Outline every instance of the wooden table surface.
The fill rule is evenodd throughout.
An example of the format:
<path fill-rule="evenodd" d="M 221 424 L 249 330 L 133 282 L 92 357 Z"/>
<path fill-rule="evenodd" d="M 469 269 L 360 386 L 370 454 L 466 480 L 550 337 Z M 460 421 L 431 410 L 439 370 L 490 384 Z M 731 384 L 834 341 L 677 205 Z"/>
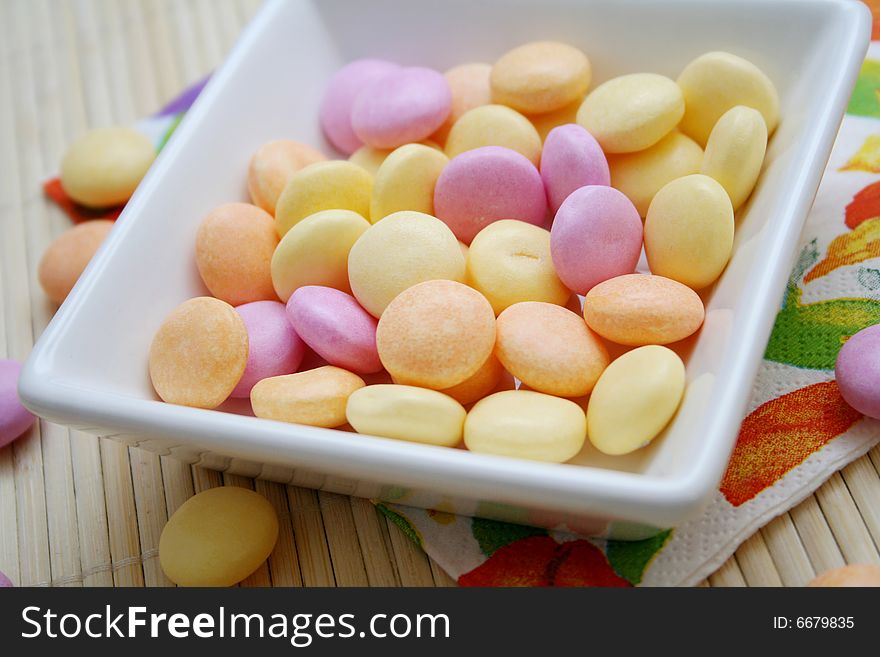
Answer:
<path fill-rule="evenodd" d="M 366 500 L 238 477 L 203 469 L 41 421 L 27 436 L 0 450 L 0 569 L 19 585 L 169 586 L 156 557 L 159 536 L 168 515 L 192 494 L 215 485 L 233 484 L 256 488 L 276 506 L 281 522 L 280 540 L 268 563 L 242 585 L 316 586 L 353 585 L 454 586 L 454 582 Z M 0 357 L 25 358 L 54 311 L 36 283 L 36 265 L 48 242 L 71 224 L 64 214 L 42 197 L 41 181 L 56 170 L 63 151 L 77 136 L 94 126 L 131 123 L 156 109 L 218 65 L 259 5 L 258 0 L 0 0 Z M 833 477 L 816 494 L 754 535 L 704 586 L 801 585 L 816 572 L 850 562 L 880 563 L 880 449 L 876 449 Z"/>

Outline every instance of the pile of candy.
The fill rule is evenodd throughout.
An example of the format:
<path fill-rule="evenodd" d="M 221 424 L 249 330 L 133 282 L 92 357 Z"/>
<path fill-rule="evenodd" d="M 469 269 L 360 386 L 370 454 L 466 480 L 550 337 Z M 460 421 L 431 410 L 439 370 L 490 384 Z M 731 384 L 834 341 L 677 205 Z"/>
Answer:
<path fill-rule="evenodd" d="M 214 409 L 230 397 L 248 398 L 257 417 L 453 447 L 462 443 L 471 451 L 564 463 L 581 451 L 586 439 L 605 454 L 625 454 L 649 444 L 674 416 L 685 390 L 685 368 L 678 354 L 667 346 L 698 332 L 705 314 L 698 291 L 711 285 L 724 270 L 732 251 L 735 210 L 749 197 L 761 170 L 768 138 L 778 123 L 778 97 L 770 80 L 753 64 L 729 53 L 707 53 L 690 62 L 677 81 L 652 73 L 624 74 L 590 90 L 591 66 L 584 52 L 562 43 L 536 41 L 507 52 L 494 64 L 466 64 L 445 73 L 368 58 L 347 64 L 328 82 L 319 121 L 330 143 L 350 159 L 329 160 L 313 147 L 284 139 L 263 145 L 251 159 L 247 181 L 253 203 L 230 203 L 214 209 L 201 221 L 194 256 L 210 297 L 193 298 L 175 309 L 158 330 L 150 349 L 149 370 L 155 390 L 165 402 Z M 326 364 L 300 372 L 308 347 Z M 643 248 L 652 274 L 634 274 Z"/>

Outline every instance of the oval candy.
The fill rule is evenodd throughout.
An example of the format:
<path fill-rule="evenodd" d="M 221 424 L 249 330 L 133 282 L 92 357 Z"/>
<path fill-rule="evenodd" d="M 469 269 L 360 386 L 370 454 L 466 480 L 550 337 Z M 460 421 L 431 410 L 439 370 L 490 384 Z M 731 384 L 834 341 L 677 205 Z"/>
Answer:
<path fill-rule="evenodd" d="M 711 177 L 720 183 L 728 193 L 735 211 L 748 199 L 756 183 L 765 157 L 768 136 L 766 124 L 760 112 L 746 106 L 736 106 L 725 113 L 717 122 L 709 136 L 700 172 Z"/>
<path fill-rule="evenodd" d="M 208 409 L 215 408 L 227 399 L 240 380 L 247 364 L 249 347 L 247 328 L 240 315 L 226 302 L 210 297 L 198 297 L 182 303 L 164 320 L 154 337 L 149 351 L 149 373 L 154 388 L 161 399 L 168 403 Z"/>
<path fill-rule="evenodd" d="M 651 345 L 637 348 L 624 354 L 612 362 L 601 375 L 590 396 L 587 412 L 588 439 L 599 451 L 611 455 L 627 454 L 647 445 L 664 429 L 676 412 L 683 396 L 685 385 L 685 367 L 678 355 L 666 347 Z"/>
<path fill-rule="evenodd" d="M 252 157 L 249 163 L 247 183 L 250 196 L 253 203 L 270 214 L 274 215 L 278 198 L 292 175 L 304 167 L 316 162 L 323 161 L 327 159 L 320 151 L 308 145 L 291 140 L 279 139 L 263 144 Z"/>
<path fill-rule="evenodd" d="M 92 258 L 113 227 L 114 222 L 109 220 L 89 220 L 68 229 L 56 238 L 45 251 L 38 266 L 38 280 L 45 293 L 54 303 L 61 304 L 65 300 Z"/>
<path fill-rule="evenodd" d="M 22 367 L 19 362 L 9 359 L 0 359 L 0 448 L 9 444 L 21 436 L 33 425 L 35 418 L 22 404 L 18 396 L 17 387 Z"/>
<path fill-rule="evenodd" d="M 596 138 L 605 153 L 625 153 L 643 150 L 653 145 L 674 129 L 684 115 L 685 105 L 681 90 L 673 80 L 654 73 L 636 73 L 613 78 L 594 89 L 586 98 L 578 111 L 577 122 Z"/>
<path fill-rule="evenodd" d="M 287 317 L 299 336 L 320 356 L 329 363 L 358 374 L 376 373 L 382 369 L 376 345 L 376 320 L 358 304 L 354 297 L 336 289 L 318 286 L 304 286 L 294 292 L 287 304 Z"/>
<path fill-rule="evenodd" d="M 726 266 L 732 252 L 734 232 L 734 214 L 729 196 L 720 184 L 706 175 L 694 174 L 670 182 L 656 194 L 649 207 L 644 227 L 644 241 L 647 260 L 652 273 L 673 279 L 697 290 L 712 284 L 720 275 Z"/>
<path fill-rule="evenodd" d="M 445 143 L 450 130 L 459 118 L 471 109 L 491 103 L 490 77 L 492 66 L 484 63 L 472 63 L 456 66 L 446 71 L 444 75 L 451 91 L 452 99 L 450 113 L 441 127 L 430 138 L 441 144 Z"/>
<path fill-rule="evenodd" d="M 542 148 L 541 138 L 534 126 L 526 117 L 509 107 L 496 104 L 490 104 L 477 107 L 463 114 L 451 128 L 446 141 L 445 152 L 451 158 L 471 150 L 488 146 L 505 147 L 520 153 L 527 158 L 537 167 L 540 163 Z"/>
<path fill-rule="evenodd" d="M 256 570 L 271 554 L 278 537 L 278 520 L 274 508 L 267 499 L 253 491 L 241 487 L 223 486 L 203 491 L 188 499 L 171 516 L 162 531 L 159 542 L 159 559 L 162 569 L 171 581 L 180 586 L 215 587 L 231 586 L 243 580 Z"/>
<path fill-rule="evenodd" d="M 702 301 L 696 293 L 685 285 L 661 276 L 641 274 L 630 274 L 613 278 L 596 285 L 585 295 L 583 312 L 587 326 L 604 338 L 621 345 L 638 346 L 653 344 L 663 345 L 681 340 L 696 332 L 702 324 L 705 312 Z"/>
<path fill-rule="evenodd" d="M 360 377 L 346 370 L 332 366 L 325 366 L 298 373 L 265 379 L 256 384 L 251 392 L 251 404 L 256 417 L 291 423 L 328 428 L 336 428 L 346 423 L 345 410 L 348 398 L 356 390 L 365 386 L 365 382 Z"/>
<path fill-rule="evenodd" d="M 769 134 L 773 133 L 778 123 L 779 115 L 779 101 L 777 92 L 771 80 L 756 66 L 744 58 L 726 52 L 714 51 L 697 57 L 685 67 L 678 79 L 678 84 L 682 91 L 686 107 L 686 111 L 681 121 L 680 129 L 704 147 L 713 128 L 725 112 L 738 105 L 742 105 L 756 109 L 762 114 Z"/>
<path fill-rule="evenodd" d="M 392 384 L 379 384 L 365 387 L 356 391 L 349 397 L 346 413 L 349 423 L 359 433 L 433 445 L 454 447 L 461 441 L 466 412 L 462 405 L 452 398 L 437 391 L 413 386 Z"/>
<path fill-rule="evenodd" d="M 561 306 L 538 302 L 526 302 L 513 305 L 500 314 L 497 320 L 496 355 L 506 370 L 534 390 L 562 397 L 580 397 L 588 394 L 610 361 L 606 348 L 598 337 L 592 333 L 580 316 Z"/>
<path fill-rule="evenodd" d="M 868 417 L 880 419 L 880 324 L 863 329 L 852 336 L 841 347 L 836 361 L 835 370 L 836 379 L 843 399 L 851 406 Z"/>
<path fill-rule="evenodd" d="M 350 210 L 326 210 L 309 216 L 297 223 L 284 235 L 273 254 L 270 269 L 274 289 L 280 299 L 286 302 L 294 291 L 306 285 L 318 285 L 336 288 L 344 292 L 350 292 L 348 269 L 348 259 L 351 248 L 371 224 L 362 216 Z"/>
<path fill-rule="evenodd" d="M 474 452 L 556 463 L 565 462 L 580 452 L 586 439 L 586 423 L 583 409 L 574 402 L 538 392 L 521 390 L 512 390 L 495 393 L 477 402 L 467 415 L 464 427 L 464 442 L 467 448 Z"/>
<path fill-rule="evenodd" d="M 353 245 L 349 254 L 348 267 L 351 289 L 360 304 L 375 317 L 379 317 L 388 305 L 398 294 L 420 282 L 438 279 L 464 281 L 465 260 L 458 242 L 450 229 L 441 221 L 427 214 L 410 211 L 401 211 L 388 216 L 370 227 Z"/>
<path fill-rule="evenodd" d="M 406 289 L 393 299 L 379 320 L 376 337 L 379 356 L 385 368 L 397 382 L 440 390 L 459 384 L 475 374 L 485 362 L 492 352 L 496 337 L 495 316 L 490 304 L 480 293 L 461 283 L 445 280 L 429 280 Z"/>
<path fill-rule="evenodd" d="M 370 208 L 370 221 L 374 223 L 395 212 L 407 210 L 433 215 L 434 210 L 433 201 L 436 182 L 449 159 L 442 151 L 420 144 L 407 144 L 395 150 L 386 157 L 376 173 L 373 185 Z"/>
<path fill-rule="evenodd" d="M 611 180 L 608 162 L 598 142 L 583 128 L 575 123 L 554 128 L 547 136 L 541 157 L 540 171 L 546 190 L 551 212 L 555 213 L 572 192 L 581 187 L 592 185 L 611 185 Z"/>

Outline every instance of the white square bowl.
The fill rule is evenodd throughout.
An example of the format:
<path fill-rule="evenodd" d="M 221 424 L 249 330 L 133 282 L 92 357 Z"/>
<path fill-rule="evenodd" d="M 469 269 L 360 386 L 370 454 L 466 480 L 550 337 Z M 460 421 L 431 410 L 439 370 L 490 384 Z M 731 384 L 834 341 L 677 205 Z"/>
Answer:
<path fill-rule="evenodd" d="M 841 0 L 596 0 L 370 0 L 275 0 L 264 7 L 197 101 L 129 203 L 111 235 L 35 347 L 21 378 L 20 393 L 27 407 L 50 420 L 211 466 L 317 488 L 547 527 L 566 526 L 585 533 L 636 537 L 639 525 L 670 526 L 695 513 L 715 489 L 729 457 L 793 259 L 801 227 L 812 202 L 870 37 L 870 14 L 860 2 Z M 324 85 L 333 71 L 349 60 L 367 55 L 443 69 L 468 61 L 492 61 L 512 46 L 536 39 L 560 39 L 585 49 L 594 65 L 594 84 L 626 72 L 653 71 L 675 77 L 689 60 L 709 50 L 727 50 L 752 60 L 773 78 L 781 97 L 781 124 L 770 143 L 764 173 L 751 202 L 739 213 L 734 256 L 722 278 L 707 296 L 706 324 L 688 355 L 686 396 L 675 420 L 650 448 L 625 458 L 602 458 L 588 448 L 569 464 L 543 464 L 258 419 L 246 415 L 174 406 L 158 402 L 147 376 L 147 354 L 151 339 L 164 317 L 182 301 L 205 293 L 193 260 L 194 236 L 203 214 L 221 202 L 246 199 L 245 175 L 248 158 L 262 142 L 284 136 L 329 148 L 320 133 L 316 114 Z"/>

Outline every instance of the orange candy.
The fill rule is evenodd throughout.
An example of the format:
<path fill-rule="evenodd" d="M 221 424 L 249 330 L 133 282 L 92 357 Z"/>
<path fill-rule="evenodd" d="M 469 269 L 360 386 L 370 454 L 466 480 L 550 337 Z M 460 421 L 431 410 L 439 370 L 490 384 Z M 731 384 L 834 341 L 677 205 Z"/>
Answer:
<path fill-rule="evenodd" d="M 113 222 L 109 220 L 92 220 L 77 225 L 65 232 L 53 241 L 44 254 L 38 266 L 38 279 L 47 296 L 54 302 L 59 304 L 64 301 L 93 256 L 113 226 Z"/>
<path fill-rule="evenodd" d="M 268 142 L 259 148 L 250 160 L 248 171 L 248 190 L 253 203 L 273 215 L 278 198 L 292 175 L 304 167 L 327 159 L 325 155 L 311 146 L 291 140 L 281 139 Z"/>
<path fill-rule="evenodd" d="M 606 348 L 599 338 L 594 335 L 578 315 L 558 305 L 542 302 L 521 302 L 511 306 L 501 313 L 497 320 L 497 341 L 495 353 L 506 369 L 533 390 L 562 397 L 578 397 L 588 394 L 610 361 Z"/>
<path fill-rule="evenodd" d="M 456 386 L 476 374 L 490 356 L 495 342 L 495 317 L 490 304 L 480 293 L 460 283 L 443 280 L 431 280 L 413 286 L 400 293 L 386 308 L 379 321 L 377 331 L 377 347 L 381 361 L 396 382 L 440 390 Z"/>
<path fill-rule="evenodd" d="M 242 203 L 228 203 L 215 208 L 203 219 L 196 237 L 196 262 L 203 281 L 212 295 L 235 306 L 254 301 L 277 299 L 271 276 L 271 260 L 279 239 L 276 233 L 272 216 L 265 211 L 253 205 Z"/>

